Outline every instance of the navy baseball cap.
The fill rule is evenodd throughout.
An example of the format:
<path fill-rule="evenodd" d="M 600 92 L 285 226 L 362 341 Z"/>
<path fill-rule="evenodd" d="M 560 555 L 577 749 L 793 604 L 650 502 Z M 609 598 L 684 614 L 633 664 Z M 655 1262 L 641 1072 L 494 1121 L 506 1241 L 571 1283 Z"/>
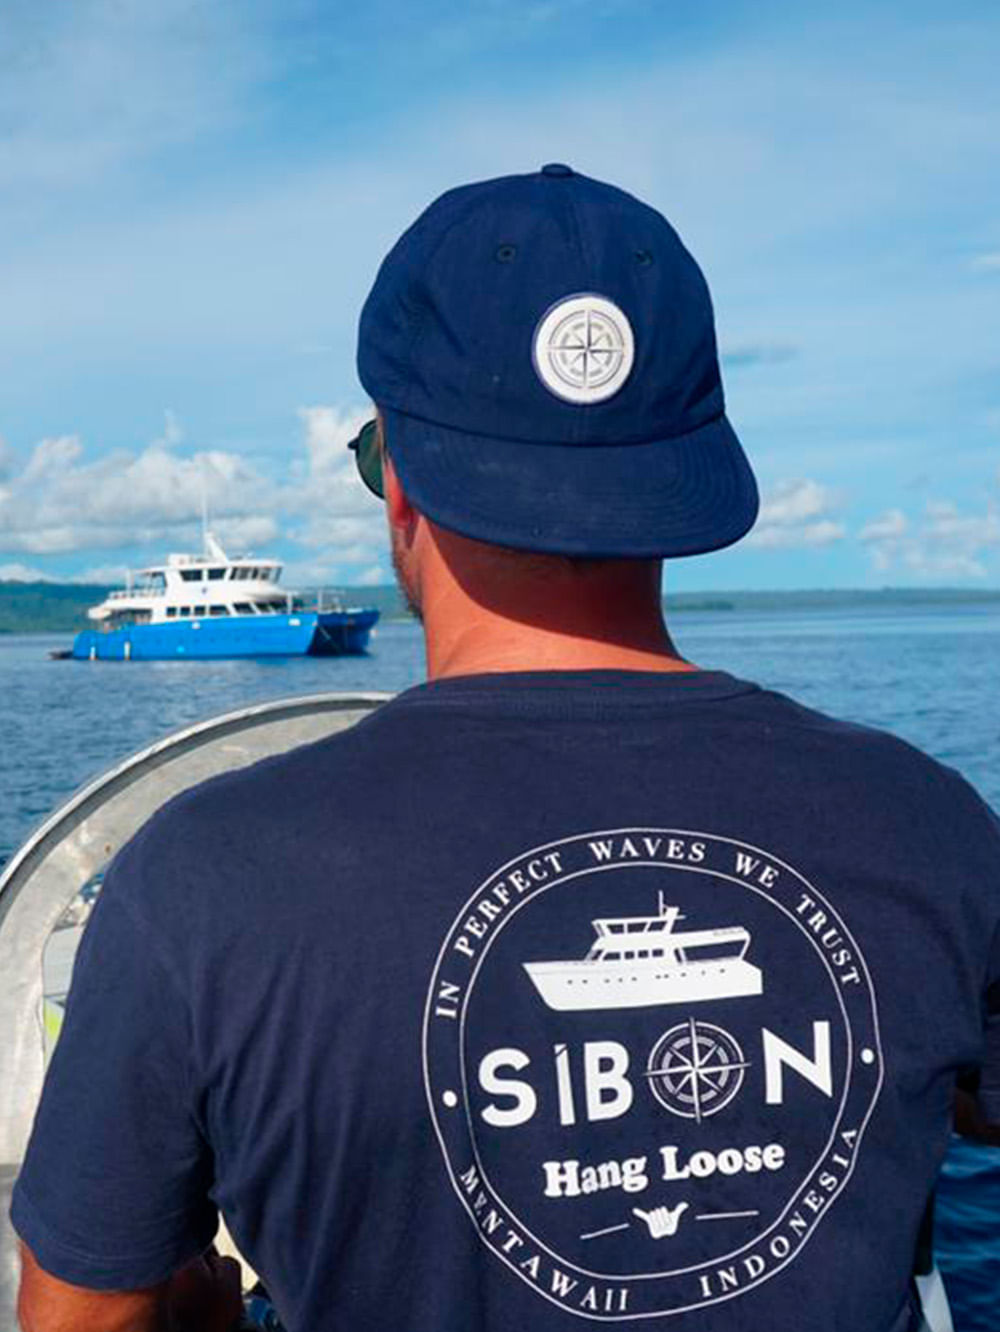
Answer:
<path fill-rule="evenodd" d="M 516 549 L 590 557 L 676 557 L 716 550 L 742 538 L 756 519 L 759 495 L 750 465 L 725 415 L 710 296 L 700 269 L 664 216 L 623 191 L 553 163 L 537 173 L 500 178 L 453 189 L 434 201 L 399 240 L 382 264 L 360 318 L 358 368 L 363 387 L 382 411 L 387 448 L 405 491 L 417 508 L 443 527 L 479 540 Z"/>

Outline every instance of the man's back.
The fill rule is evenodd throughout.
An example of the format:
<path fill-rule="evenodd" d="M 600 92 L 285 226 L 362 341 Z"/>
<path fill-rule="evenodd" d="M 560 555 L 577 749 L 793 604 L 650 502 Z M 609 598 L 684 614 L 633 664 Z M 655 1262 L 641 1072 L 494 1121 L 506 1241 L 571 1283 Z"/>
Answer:
<path fill-rule="evenodd" d="M 59 1055 L 22 1182 L 20 1227 L 38 1256 L 64 1271 L 74 1245 L 80 1284 L 117 1268 L 129 1282 L 175 1238 L 212 1224 L 190 1181 L 206 1183 L 250 1260 L 260 1268 L 291 1328 L 455 1332 L 579 1327 L 578 1318 L 708 1328 L 908 1329 L 908 1283 L 920 1220 L 946 1143 L 955 1070 L 981 1059 L 984 987 L 1000 969 L 994 949 L 1000 835 L 978 798 L 952 773 L 886 735 L 832 721 L 722 673 L 548 672 L 448 679 L 409 691 L 349 733 L 212 784 L 171 805 L 127 850 L 110 876 L 81 960 L 84 1000 L 70 1016 L 107 1032 L 100 1083 Z M 98 1254 L 86 1249 L 87 1213 L 108 1200 L 86 1164 L 113 1154 L 129 1141 L 142 1191 L 121 1197 Z M 60 1153 L 65 1107 L 81 1101 L 88 1140 Z M 99 986 L 86 984 L 89 958 L 132 958 Z M 66 1218 L 58 1238 L 32 1226 L 31 1208 Z M 145 1076 L 136 1085 L 135 1050 L 146 1051 Z"/>

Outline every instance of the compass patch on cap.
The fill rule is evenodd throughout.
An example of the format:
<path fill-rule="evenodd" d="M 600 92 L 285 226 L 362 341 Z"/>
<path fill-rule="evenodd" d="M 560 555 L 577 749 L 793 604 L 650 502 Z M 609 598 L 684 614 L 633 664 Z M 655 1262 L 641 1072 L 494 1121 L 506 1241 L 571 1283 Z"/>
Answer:
<path fill-rule="evenodd" d="M 634 338 L 629 320 L 621 309 L 607 298 L 592 293 L 581 293 L 564 298 L 551 307 L 538 324 L 533 340 L 533 363 L 540 380 L 552 394 L 567 401 L 580 404 L 596 403 L 614 396 L 626 382 L 634 362 Z"/>

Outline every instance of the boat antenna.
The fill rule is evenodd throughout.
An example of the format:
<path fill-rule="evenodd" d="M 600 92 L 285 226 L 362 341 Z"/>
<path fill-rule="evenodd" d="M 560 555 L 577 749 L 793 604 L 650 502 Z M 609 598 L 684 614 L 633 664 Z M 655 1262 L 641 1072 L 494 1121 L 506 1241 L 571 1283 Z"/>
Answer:
<path fill-rule="evenodd" d="M 208 514 L 207 491 L 204 463 L 204 459 L 202 456 L 199 460 L 201 503 L 202 536 L 203 554 L 207 558 L 209 554 L 208 543 Z"/>
<path fill-rule="evenodd" d="M 659 890 L 658 895 L 658 913 L 660 918 L 674 922 L 686 919 L 677 906 L 671 906 L 667 904 L 663 890 Z"/>

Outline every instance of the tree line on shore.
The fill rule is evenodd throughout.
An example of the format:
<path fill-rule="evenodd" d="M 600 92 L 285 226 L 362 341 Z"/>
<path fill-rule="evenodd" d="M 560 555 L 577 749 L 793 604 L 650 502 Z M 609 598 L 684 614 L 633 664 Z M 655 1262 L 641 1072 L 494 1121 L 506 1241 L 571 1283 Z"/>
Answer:
<path fill-rule="evenodd" d="M 895 606 L 919 608 L 937 605 L 968 606 L 1000 605 L 1000 589 L 925 588 L 815 589 L 771 591 L 669 592 L 664 600 L 670 611 L 700 611 L 704 612 L 846 610 Z M 88 626 L 87 609 L 104 599 L 110 587 L 72 583 L 0 581 L 0 634 L 47 633 L 72 633 Z M 364 587 L 344 587 L 338 590 L 345 605 L 375 606 L 385 620 L 406 618 L 408 613 L 400 593 L 393 584 Z"/>

